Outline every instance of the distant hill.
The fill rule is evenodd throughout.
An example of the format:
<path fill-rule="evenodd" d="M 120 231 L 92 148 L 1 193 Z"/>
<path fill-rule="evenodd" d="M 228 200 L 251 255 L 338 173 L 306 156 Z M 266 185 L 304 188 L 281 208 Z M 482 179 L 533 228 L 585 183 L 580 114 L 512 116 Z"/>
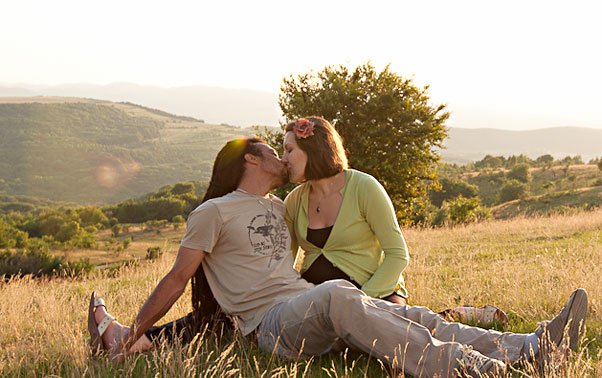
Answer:
<path fill-rule="evenodd" d="M 80 84 L 68 84 L 49 86 L 22 84 L 0 84 L 0 96 L 56 96 L 103 99 L 108 101 L 129 102 L 165 111 L 174 114 L 190 116 L 209 123 L 242 126 L 260 125 L 265 126 L 277 126 L 281 117 L 277 93 L 244 89 L 232 89 L 202 86 L 193 86 L 166 88 L 125 83 L 113 83 L 106 85 Z M 444 162 L 463 164 L 481 159 L 487 154 L 507 156 L 525 154 L 533 158 L 547 153 L 559 158 L 569 155 L 582 155 L 585 160 L 601 155 L 602 129 L 595 129 L 571 127 L 558 127 L 524 131 L 515 131 L 487 128 L 471 129 L 455 127 L 449 127 L 449 138 L 445 142 L 446 147 L 441 154 Z"/>
<path fill-rule="evenodd" d="M 248 134 L 253 130 L 224 125 L 210 124 L 192 117 L 174 115 L 165 111 L 138 105 L 85 98 L 43 96 L 39 97 L 0 97 L 0 194 L 39 197 L 57 201 L 83 203 L 112 203 L 138 196 L 174 182 L 204 180 L 209 179 L 213 157 L 226 140 Z M 507 156 L 525 154 L 533 158 L 548 153 L 559 159 L 567 155 L 581 155 L 585 161 L 602 154 L 602 130 L 571 127 L 562 127 L 527 131 L 450 128 L 445 150 L 441 152 L 443 161 L 463 163 L 482 159 L 486 154 Z M 245 108 L 232 108 L 230 113 L 245 114 Z M 116 84 L 108 87 L 117 90 L 122 87 Z M 264 103 L 265 99 L 257 97 L 257 101 Z"/>
<path fill-rule="evenodd" d="M 92 98 L 120 102 L 131 102 L 153 108 L 157 108 L 175 114 L 191 116 L 209 123 L 219 124 L 223 123 L 245 127 L 254 125 L 267 126 L 277 126 L 281 114 L 277 101 L 277 94 L 269 92 L 246 89 L 233 89 L 203 86 L 193 86 L 165 88 L 127 83 L 113 83 L 106 85 L 80 84 L 69 84 L 50 86 L 20 84 L 6 85 L 0 84 L 0 96 L 50 96 Z"/>
<path fill-rule="evenodd" d="M 585 161 L 598 156 L 602 156 L 602 129 L 595 129 L 575 127 L 557 127 L 526 131 L 517 131 L 494 129 L 481 129 L 449 128 L 449 137 L 444 143 L 447 148 L 441 152 L 442 160 L 446 162 L 463 164 L 481 159 L 488 154 L 495 156 L 507 156 L 524 154 L 532 158 L 546 154 L 550 154 L 556 158 L 560 158 L 570 155 L 581 155 Z"/>
<path fill-rule="evenodd" d="M 0 98 L 0 194 L 38 197 L 73 203 L 112 203 L 135 197 L 174 182 L 208 180 L 214 157 L 226 140 L 250 134 L 252 130 L 231 126 L 207 124 L 190 117 L 180 117 L 158 110 L 127 103 L 71 98 Z"/>

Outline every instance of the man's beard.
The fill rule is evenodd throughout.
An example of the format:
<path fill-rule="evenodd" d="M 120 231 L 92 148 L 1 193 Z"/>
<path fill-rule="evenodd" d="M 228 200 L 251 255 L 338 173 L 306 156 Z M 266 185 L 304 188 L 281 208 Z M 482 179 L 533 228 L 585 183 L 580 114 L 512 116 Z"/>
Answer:
<path fill-rule="evenodd" d="M 283 186 L 289 183 L 290 181 L 288 171 L 285 169 L 284 168 L 281 172 L 280 177 L 281 181 L 279 187 Z"/>

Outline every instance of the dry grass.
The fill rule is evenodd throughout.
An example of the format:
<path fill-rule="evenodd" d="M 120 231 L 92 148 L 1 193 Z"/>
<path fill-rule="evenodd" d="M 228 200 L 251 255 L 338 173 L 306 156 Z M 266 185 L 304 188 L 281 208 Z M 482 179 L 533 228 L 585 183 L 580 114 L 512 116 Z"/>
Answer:
<path fill-rule="evenodd" d="M 523 367 L 511 375 L 518 377 L 602 377 L 601 327 L 602 323 L 599 268 L 602 264 L 602 211 L 546 218 L 524 218 L 433 230 L 406 229 L 404 233 L 410 247 L 412 261 L 405 274 L 411 295 L 411 302 L 439 310 L 459 304 L 495 304 L 510 314 L 512 331 L 533 331 L 537 321 L 551 317 L 558 312 L 574 288 L 585 287 L 590 295 L 590 309 L 587 324 L 588 330 L 584 343 L 565 368 L 540 373 L 531 367 Z M 106 358 L 96 359 L 91 357 L 87 346 L 86 313 L 89 294 L 94 289 L 106 299 L 110 311 L 125 324 L 129 323 L 154 287 L 172 264 L 173 254 L 154 262 L 123 268 L 114 276 L 106 273 L 96 273 L 82 279 L 42 281 L 23 278 L 0 284 L 0 375 L 31 377 L 56 376 L 66 377 L 85 376 L 99 377 L 110 376 L 204 376 L 217 377 L 236 376 L 293 377 L 391 376 L 392 372 L 377 362 L 359 354 L 332 354 L 307 362 L 286 362 L 260 351 L 253 339 L 227 335 L 204 334 L 190 345 L 165 346 L 156 351 L 135 356 L 121 366 L 113 366 Z M 187 292 L 163 320 L 171 320 L 186 314 L 190 306 Z"/>

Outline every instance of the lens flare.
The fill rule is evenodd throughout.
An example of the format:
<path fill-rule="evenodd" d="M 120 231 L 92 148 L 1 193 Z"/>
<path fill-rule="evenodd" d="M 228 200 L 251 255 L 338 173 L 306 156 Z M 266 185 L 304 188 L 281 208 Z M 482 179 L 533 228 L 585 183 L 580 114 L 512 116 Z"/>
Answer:
<path fill-rule="evenodd" d="M 115 166 L 108 164 L 103 164 L 97 167 L 95 175 L 97 183 L 102 187 L 110 189 L 114 187 L 117 183 L 120 176 Z"/>
<path fill-rule="evenodd" d="M 125 161 L 125 162 L 113 157 L 106 158 L 100 163 L 98 165 L 95 172 L 95 179 L 99 186 L 108 189 L 112 189 L 120 186 L 134 177 L 140 170 L 140 164 L 133 160 Z"/>

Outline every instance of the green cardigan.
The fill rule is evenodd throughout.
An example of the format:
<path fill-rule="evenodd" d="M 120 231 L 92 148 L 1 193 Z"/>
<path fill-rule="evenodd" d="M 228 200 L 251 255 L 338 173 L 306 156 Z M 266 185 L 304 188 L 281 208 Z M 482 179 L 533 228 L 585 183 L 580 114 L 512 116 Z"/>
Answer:
<path fill-rule="evenodd" d="M 293 256 L 297 257 L 298 247 L 302 248 L 304 252 L 300 273 L 304 273 L 321 253 L 336 267 L 342 270 L 354 281 L 362 285 L 361 289 L 369 296 L 380 298 L 390 295 L 395 291 L 404 296 L 408 295 L 401 273 L 409 262 L 408 249 L 398 224 L 393 206 L 385 190 L 377 180 L 368 174 L 352 169 L 347 169 L 345 185 L 341 191 L 343 198 L 340 210 L 330 235 L 322 250 L 306 240 L 308 224 L 308 199 L 311 185 L 308 181 L 294 189 L 285 199 L 286 211 L 285 219 L 291 234 Z"/>

